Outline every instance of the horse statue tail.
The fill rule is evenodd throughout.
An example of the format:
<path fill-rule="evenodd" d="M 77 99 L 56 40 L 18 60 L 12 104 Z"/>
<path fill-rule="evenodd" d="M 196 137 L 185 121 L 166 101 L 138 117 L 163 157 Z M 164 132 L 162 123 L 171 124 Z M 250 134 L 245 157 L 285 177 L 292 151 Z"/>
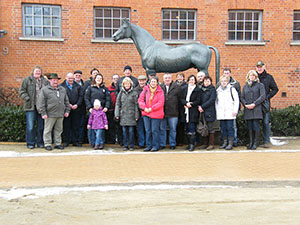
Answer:
<path fill-rule="evenodd" d="M 215 58 L 216 74 L 216 84 L 218 83 L 220 74 L 220 55 L 218 49 L 212 46 L 208 46 L 208 48 L 214 50 L 215 54 Z"/>

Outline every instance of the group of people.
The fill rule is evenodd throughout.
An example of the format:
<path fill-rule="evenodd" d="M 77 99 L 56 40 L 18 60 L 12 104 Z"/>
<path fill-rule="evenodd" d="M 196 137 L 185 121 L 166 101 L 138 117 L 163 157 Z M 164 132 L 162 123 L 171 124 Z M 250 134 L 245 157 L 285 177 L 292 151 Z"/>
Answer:
<path fill-rule="evenodd" d="M 20 95 L 24 100 L 24 108 L 26 112 L 26 142 L 28 148 L 43 147 L 47 150 L 52 150 L 52 142 L 55 149 L 63 149 L 71 144 L 80 147 L 84 141 L 86 129 L 89 143 L 95 150 L 104 148 L 106 143 L 118 143 L 123 146 L 124 151 L 134 150 L 135 145 L 147 151 L 155 152 L 166 147 L 168 138 L 169 149 L 175 149 L 177 145 L 183 145 L 185 134 L 188 142 L 187 150 L 194 151 L 196 143 L 203 142 L 198 148 L 210 150 L 214 148 L 214 137 L 216 121 L 220 124 L 222 143 L 219 148 L 229 150 L 238 144 L 236 119 L 241 103 L 244 108 L 244 118 L 247 122 L 249 133 L 249 142 L 248 149 L 256 149 L 258 145 L 260 129 L 260 120 L 263 120 L 264 147 L 270 147 L 270 99 L 278 92 L 278 88 L 273 77 L 266 72 L 264 63 L 259 60 L 256 66 L 256 70 L 250 70 L 246 77 L 246 83 L 242 89 L 238 81 L 232 78 L 230 68 L 225 68 L 219 82 L 214 87 L 212 78 L 201 71 L 194 75 L 190 75 L 186 81 L 183 73 L 178 73 L 174 81 L 171 73 L 165 73 L 161 84 L 156 74 L 141 75 L 136 78 L 132 75 L 132 68 L 128 65 L 124 67 L 124 76 L 120 77 L 117 73 L 112 76 L 112 82 L 110 86 L 105 85 L 103 76 L 98 69 L 92 69 L 90 79 L 84 82 L 82 78 L 82 71 L 78 70 L 67 74 L 65 80 L 59 85 L 60 77 L 55 73 L 43 75 L 41 67 L 33 67 L 32 74 L 24 79 L 20 88 Z M 197 132 L 197 124 L 205 120 L 208 131 L 207 137 L 201 137 Z M 88 111 L 88 119 L 87 124 L 85 118 Z"/>

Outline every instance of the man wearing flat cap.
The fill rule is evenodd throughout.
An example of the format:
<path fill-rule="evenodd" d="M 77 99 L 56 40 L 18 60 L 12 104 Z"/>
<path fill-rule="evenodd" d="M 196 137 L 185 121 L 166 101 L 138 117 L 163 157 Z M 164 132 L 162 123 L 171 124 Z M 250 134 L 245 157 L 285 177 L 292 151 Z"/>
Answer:
<path fill-rule="evenodd" d="M 132 81 L 133 83 L 133 87 L 134 87 L 138 86 L 138 82 L 137 77 L 136 79 L 133 75 L 132 77 L 132 70 L 131 66 L 127 65 L 124 68 L 124 76 L 118 79 L 115 90 L 116 98 L 119 92 L 120 92 L 122 87 L 122 83 L 125 77 L 129 77 Z"/>
<path fill-rule="evenodd" d="M 273 76 L 266 72 L 265 65 L 260 59 L 256 64 L 256 70 L 258 74 L 259 80 L 262 84 L 264 84 L 266 96 L 266 100 L 269 101 L 269 108 L 270 106 L 270 101 L 273 96 L 275 96 L 278 91 L 278 88 Z M 271 131 L 270 126 L 270 107 L 267 111 L 263 111 L 263 134 L 264 142 L 263 147 L 265 148 L 269 148 L 270 146 L 270 135 Z"/>
<path fill-rule="evenodd" d="M 45 121 L 45 125 L 43 137 L 44 139 L 44 145 L 46 150 L 51 151 L 52 149 L 51 145 L 52 143 L 52 129 L 54 136 L 54 149 L 65 149 L 61 144 L 61 135 L 63 131 L 63 121 L 64 117 L 68 117 L 70 110 L 70 105 L 68 97 L 65 88 L 58 86 L 58 80 L 60 79 L 56 73 L 51 73 L 49 76 L 50 85 L 46 86 L 42 89 L 38 99 L 38 110 L 42 117 Z"/>

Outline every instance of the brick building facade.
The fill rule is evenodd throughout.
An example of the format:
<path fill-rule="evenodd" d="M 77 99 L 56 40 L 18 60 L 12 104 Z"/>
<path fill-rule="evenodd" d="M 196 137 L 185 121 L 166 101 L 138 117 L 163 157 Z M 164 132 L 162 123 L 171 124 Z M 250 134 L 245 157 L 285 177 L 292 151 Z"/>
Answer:
<path fill-rule="evenodd" d="M 141 65 L 140 57 L 133 43 L 127 41 L 114 43 L 111 39 L 104 39 L 95 37 L 95 8 L 100 7 L 129 9 L 130 21 L 146 29 L 158 40 L 164 39 L 162 34 L 163 24 L 163 10 L 191 10 L 195 12 L 195 32 L 192 40 L 173 40 L 165 41 L 174 45 L 195 41 L 216 47 L 219 51 L 221 56 L 221 72 L 224 67 L 231 67 L 232 75 L 244 85 L 246 73 L 251 69 L 255 69 L 256 61 L 261 60 L 266 63 L 266 70 L 273 75 L 279 87 L 279 92 L 273 99 L 272 103 L 273 107 L 284 107 L 298 103 L 300 95 L 299 86 L 299 69 L 300 43 L 298 33 L 297 13 L 300 8 L 300 0 L 255 0 L 251 1 L 241 0 L 188 0 L 178 1 L 172 0 L 166 1 L 154 0 L 150 1 L 130 0 L 36 0 L 0 0 L 0 29 L 8 32 L 0 38 L 0 87 L 19 87 L 23 79 L 28 76 L 35 65 L 41 65 L 44 72 L 57 72 L 62 78 L 67 72 L 79 69 L 83 71 L 85 80 L 89 77 L 90 70 L 95 67 L 99 68 L 105 79 L 106 83 L 110 83 L 111 77 L 114 73 L 122 74 L 124 65 L 131 65 L 135 76 L 146 73 Z M 60 13 L 60 30 L 55 38 L 35 37 L 29 37 L 25 35 L 25 23 L 31 24 L 31 19 L 25 21 L 24 8 L 27 4 L 32 5 L 58 6 Z M 247 34 L 247 21 L 244 19 L 244 25 L 237 19 L 241 12 L 246 16 L 253 14 L 251 29 Z M 214 79 L 215 66 L 213 56 L 209 71 Z M 185 72 L 186 75 L 195 74 L 197 70 L 191 69 Z M 255 19 L 261 19 L 257 30 Z M 238 40 L 246 36 L 251 35 L 244 40 Z M 239 33 L 239 25 L 244 26 Z M 234 22 L 230 25 L 231 18 Z M 232 24 L 238 25 L 232 28 Z M 235 12 L 237 17 L 233 17 Z"/>

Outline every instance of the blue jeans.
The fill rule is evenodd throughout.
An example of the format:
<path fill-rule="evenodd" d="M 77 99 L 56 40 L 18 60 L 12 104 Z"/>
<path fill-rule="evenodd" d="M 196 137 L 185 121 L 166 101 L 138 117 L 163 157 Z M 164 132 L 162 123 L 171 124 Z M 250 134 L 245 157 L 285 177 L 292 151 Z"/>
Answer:
<path fill-rule="evenodd" d="M 188 122 L 190 123 L 186 123 L 186 131 L 187 135 L 188 133 L 192 134 L 196 134 L 196 123 L 192 122 Z"/>
<path fill-rule="evenodd" d="M 250 120 L 247 120 L 247 124 L 248 130 L 253 131 L 259 131 L 260 129 L 259 119 L 254 119 Z"/>
<path fill-rule="evenodd" d="M 227 137 L 234 137 L 234 121 L 233 119 L 231 120 L 220 120 L 220 124 L 221 130 L 222 138 Z"/>
<path fill-rule="evenodd" d="M 167 134 L 167 124 L 169 127 L 169 145 L 172 146 L 176 146 L 176 130 L 178 121 L 178 117 L 164 117 L 166 118 L 162 119 L 160 126 L 160 146 L 164 147 L 166 146 Z"/>
<path fill-rule="evenodd" d="M 161 119 L 153 119 L 147 116 L 144 116 L 143 118 L 145 127 L 146 135 L 146 147 L 149 149 L 153 149 L 158 150 L 160 146 L 160 134 L 159 136 L 160 130 L 160 125 Z"/>
<path fill-rule="evenodd" d="M 138 145 L 140 146 L 144 146 L 145 144 L 145 130 L 144 121 L 142 117 L 140 117 L 137 123 L 137 127 L 138 139 Z"/>
<path fill-rule="evenodd" d="M 263 116 L 263 133 L 264 143 L 270 143 L 270 136 L 271 132 L 270 123 L 270 112 L 266 112 L 268 113 L 264 113 Z"/>
<path fill-rule="evenodd" d="M 44 145 L 43 137 L 44 125 L 44 121 L 41 116 L 37 111 L 35 107 L 35 109 L 31 111 L 26 111 L 26 138 L 27 146 L 35 146 L 36 143 L 38 148 Z M 37 123 L 37 129 L 35 132 L 35 123 Z"/>
<path fill-rule="evenodd" d="M 95 134 L 95 139 L 96 137 L 95 144 L 96 145 L 103 145 L 104 143 L 105 137 L 104 139 L 105 130 L 103 129 L 93 129 L 95 130 L 89 129 L 90 130 Z"/>
<path fill-rule="evenodd" d="M 132 126 L 122 126 L 123 136 L 123 141 L 124 147 L 128 147 L 128 146 L 132 148 L 134 147 L 134 128 L 136 127 Z"/>
<path fill-rule="evenodd" d="M 237 144 L 238 143 L 237 132 L 238 128 L 237 130 L 237 123 L 236 118 L 233 123 L 234 133 L 234 143 Z"/>

